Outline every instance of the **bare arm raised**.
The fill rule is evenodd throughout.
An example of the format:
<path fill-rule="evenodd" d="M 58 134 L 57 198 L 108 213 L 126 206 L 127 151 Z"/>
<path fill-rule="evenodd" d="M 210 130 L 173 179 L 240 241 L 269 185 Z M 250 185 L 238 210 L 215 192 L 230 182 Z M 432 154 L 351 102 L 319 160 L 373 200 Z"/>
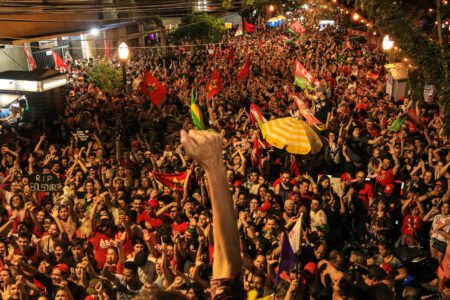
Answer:
<path fill-rule="evenodd" d="M 241 261 L 239 239 L 233 205 L 232 199 L 228 189 L 225 168 L 222 161 L 222 137 L 218 134 L 213 132 L 192 130 L 187 134 L 183 129 L 181 132 L 181 143 L 188 154 L 204 168 L 208 181 L 213 214 L 214 255 L 213 270 L 213 279 L 235 278 L 241 271 Z"/>

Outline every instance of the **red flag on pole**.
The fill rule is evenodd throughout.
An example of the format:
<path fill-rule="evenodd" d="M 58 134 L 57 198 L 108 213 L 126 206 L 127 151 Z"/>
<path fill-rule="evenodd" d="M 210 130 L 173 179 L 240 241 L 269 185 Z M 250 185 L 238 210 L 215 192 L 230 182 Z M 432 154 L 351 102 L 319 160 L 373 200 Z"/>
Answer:
<path fill-rule="evenodd" d="M 166 87 L 153 76 L 150 72 L 146 72 L 141 87 L 141 92 L 147 96 L 151 101 L 155 105 L 159 106 L 164 102 L 167 91 Z"/>
<path fill-rule="evenodd" d="M 304 34 L 306 30 L 305 29 L 299 22 L 295 20 L 295 21 L 292 22 L 289 27 L 289 31 L 290 31 L 297 34 L 302 35 Z"/>
<path fill-rule="evenodd" d="M 210 81 L 207 84 L 206 88 L 208 92 L 207 98 L 210 99 L 212 98 L 222 90 L 223 90 L 223 84 L 219 75 L 216 69 L 214 67 Z"/>
<path fill-rule="evenodd" d="M 234 55 L 235 51 L 233 46 L 231 45 L 229 50 L 228 53 L 227 58 L 231 63 L 233 65 L 235 64 L 235 60 Z"/>
<path fill-rule="evenodd" d="M 249 54 L 243 66 L 238 72 L 237 76 L 237 80 L 240 81 L 242 80 L 249 75 L 250 69 L 250 62 L 251 58 Z"/>
<path fill-rule="evenodd" d="M 261 170 L 261 157 L 262 147 L 258 138 L 256 134 L 253 140 L 253 146 L 251 152 L 251 159 L 252 167 Z"/>
<path fill-rule="evenodd" d="M 247 22 L 244 22 L 244 32 L 250 33 L 255 32 L 255 25 L 251 24 Z"/>
<path fill-rule="evenodd" d="M 109 59 L 111 55 L 110 52 L 110 40 L 106 40 L 105 47 L 105 53 L 104 57 L 108 59 Z"/>
<path fill-rule="evenodd" d="M 185 172 L 175 173 L 171 174 L 165 173 L 152 172 L 156 180 L 160 182 L 164 185 L 170 188 L 174 188 L 175 187 L 182 191 L 184 183 L 187 178 L 188 173 L 186 170 Z"/>
<path fill-rule="evenodd" d="M 37 68 L 36 63 L 33 57 L 26 47 L 24 47 L 24 52 L 25 52 L 28 63 L 29 70 L 32 71 L 36 69 Z"/>
<path fill-rule="evenodd" d="M 68 68 L 67 64 L 66 64 L 60 56 L 53 50 L 52 51 L 55 67 L 59 68 L 63 68 L 67 70 Z"/>
<path fill-rule="evenodd" d="M 252 103 L 250 106 L 250 119 L 253 125 L 258 124 L 258 126 L 260 129 L 262 125 L 267 121 L 262 114 L 258 106 L 257 105 Z"/>

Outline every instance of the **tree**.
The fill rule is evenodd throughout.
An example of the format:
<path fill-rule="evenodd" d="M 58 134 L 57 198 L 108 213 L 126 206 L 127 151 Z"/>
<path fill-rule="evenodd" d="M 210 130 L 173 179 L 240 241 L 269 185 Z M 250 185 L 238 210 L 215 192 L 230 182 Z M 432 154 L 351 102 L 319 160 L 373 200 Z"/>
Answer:
<path fill-rule="evenodd" d="M 450 135 L 450 104 L 449 81 L 449 52 L 448 45 L 442 42 L 442 38 L 440 37 L 440 42 L 436 43 L 432 40 L 423 32 L 419 30 L 413 25 L 401 6 L 389 0 L 359 0 L 357 3 L 359 8 L 366 14 L 369 19 L 373 21 L 377 28 L 393 37 L 397 44 L 402 50 L 413 62 L 417 69 L 410 73 L 412 91 L 414 99 L 421 99 L 423 94 L 423 84 L 434 84 L 438 89 L 438 95 L 445 109 L 445 132 Z M 436 0 L 437 6 L 438 20 L 443 19 L 440 15 L 440 1 Z M 356 1 L 352 1 L 354 5 Z"/>
<path fill-rule="evenodd" d="M 221 19 L 211 16 L 204 12 L 196 12 L 183 16 L 181 20 L 181 25 L 173 32 L 170 35 L 171 38 L 176 41 L 183 40 L 200 40 L 203 42 L 216 42 L 220 41 L 225 30 L 224 23 Z"/>
<path fill-rule="evenodd" d="M 111 64 L 105 61 L 101 61 L 96 65 L 92 68 L 86 72 L 89 82 L 94 82 L 97 84 L 106 92 L 113 94 L 114 89 L 122 90 L 123 83 L 122 80 L 122 73 L 121 69 L 117 67 L 113 64 Z"/>

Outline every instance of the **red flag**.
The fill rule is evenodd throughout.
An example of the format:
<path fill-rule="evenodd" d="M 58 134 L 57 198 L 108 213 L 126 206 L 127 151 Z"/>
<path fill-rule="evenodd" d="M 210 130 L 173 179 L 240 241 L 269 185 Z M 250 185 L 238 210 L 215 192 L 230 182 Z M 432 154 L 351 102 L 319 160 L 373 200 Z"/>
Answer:
<path fill-rule="evenodd" d="M 257 136 L 255 135 L 253 142 L 253 146 L 251 152 L 251 159 L 252 167 L 256 168 L 260 170 L 261 170 L 261 157 L 262 147 L 259 141 Z"/>
<path fill-rule="evenodd" d="M 250 118 L 253 125 L 258 124 L 258 127 L 261 128 L 262 124 L 266 122 L 267 121 L 262 114 L 258 106 L 257 105 L 252 103 L 250 106 Z"/>
<path fill-rule="evenodd" d="M 25 52 L 28 63 L 29 69 L 31 71 L 35 70 L 37 68 L 36 63 L 33 57 L 26 47 L 24 47 L 24 52 Z"/>
<path fill-rule="evenodd" d="M 163 173 L 153 172 L 153 174 L 156 180 L 160 182 L 164 185 L 170 188 L 174 188 L 175 187 L 182 191 L 183 189 L 184 183 L 187 178 L 188 173 L 186 170 L 185 172 L 173 173 L 174 174 Z"/>
<path fill-rule="evenodd" d="M 207 98 L 210 99 L 212 98 L 222 90 L 223 90 L 223 84 L 221 79 L 216 69 L 214 67 L 211 78 L 207 84 L 206 88 L 208 92 Z"/>
<path fill-rule="evenodd" d="M 365 31 L 351 29 L 348 29 L 347 32 L 349 36 L 366 36 L 369 34 Z"/>
<path fill-rule="evenodd" d="M 240 81 L 242 80 L 249 75 L 250 69 L 250 63 L 251 59 L 250 55 L 249 55 L 246 60 L 243 66 L 238 72 L 237 76 L 237 80 Z"/>
<path fill-rule="evenodd" d="M 55 67 L 61 68 L 68 69 L 68 67 L 67 65 L 59 55 L 53 50 L 52 51 Z"/>
<path fill-rule="evenodd" d="M 105 52 L 104 57 L 108 59 L 109 59 L 111 54 L 110 53 L 110 40 L 106 40 L 105 48 Z"/>
<path fill-rule="evenodd" d="M 231 45 L 228 53 L 227 58 L 231 63 L 233 65 L 235 64 L 235 60 L 234 55 L 235 51 L 233 46 Z"/>
<path fill-rule="evenodd" d="M 307 121 L 308 125 L 313 126 L 320 130 L 324 130 L 325 126 L 321 121 L 316 118 L 312 112 L 307 106 L 301 99 L 294 95 L 291 95 L 301 114 L 305 119 Z"/>
<path fill-rule="evenodd" d="M 165 99 L 166 93 L 167 95 L 167 90 L 165 86 L 156 79 L 150 72 L 146 72 L 141 87 L 141 92 L 147 96 L 152 102 L 154 104 L 158 106 L 160 106 Z"/>
<path fill-rule="evenodd" d="M 251 24 L 247 22 L 244 22 L 244 32 L 250 33 L 255 32 L 255 25 Z"/>
<path fill-rule="evenodd" d="M 406 110 L 406 113 L 411 120 L 417 125 L 424 127 L 426 126 L 420 121 L 420 120 L 417 114 L 416 109 L 416 101 L 414 100 L 410 100 Z"/>
<path fill-rule="evenodd" d="M 290 31 L 300 35 L 302 35 L 304 34 L 306 30 L 305 29 L 299 22 L 295 20 L 290 24 L 289 29 Z"/>

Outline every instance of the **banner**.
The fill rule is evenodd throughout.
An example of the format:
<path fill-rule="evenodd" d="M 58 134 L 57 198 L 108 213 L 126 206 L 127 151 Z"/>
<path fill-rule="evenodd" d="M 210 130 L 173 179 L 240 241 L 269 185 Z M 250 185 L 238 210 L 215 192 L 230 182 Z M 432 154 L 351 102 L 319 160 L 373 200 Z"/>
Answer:
<path fill-rule="evenodd" d="M 23 48 L 26 55 L 27 60 L 29 69 L 29 71 L 32 71 L 36 69 L 37 68 L 36 63 L 33 57 L 26 47 Z"/>

